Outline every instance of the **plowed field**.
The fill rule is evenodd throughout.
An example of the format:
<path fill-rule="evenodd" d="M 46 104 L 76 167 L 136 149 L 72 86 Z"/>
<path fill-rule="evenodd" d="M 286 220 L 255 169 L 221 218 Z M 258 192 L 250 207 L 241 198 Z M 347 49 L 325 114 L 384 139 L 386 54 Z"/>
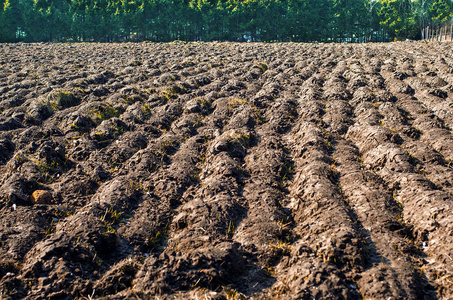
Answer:
<path fill-rule="evenodd" d="M 453 52 L 450 44 L 416 42 L 354 45 L 343 44 L 179 43 L 164 44 L 0 44 L 0 299 L 439 299 L 453 299 Z"/>

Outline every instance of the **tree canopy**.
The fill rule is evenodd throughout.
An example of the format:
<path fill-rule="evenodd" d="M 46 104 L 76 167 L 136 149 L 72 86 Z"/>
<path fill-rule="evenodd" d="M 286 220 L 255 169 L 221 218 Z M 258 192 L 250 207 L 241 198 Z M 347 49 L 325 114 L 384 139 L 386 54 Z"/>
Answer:
<path fill-rule="evenodd" d="M 143 41 L 201 40 L 205 41 L 218 40 L 297 41 L 345 41 L 358 42 L 363 41 L 392 40 L 396 38 L 418 39 L 422 28 L 428 25 L 436 25 L 451 19 L 453 8 L 452 0 L 0 0 L 0 42 L 32 41 Z"/>

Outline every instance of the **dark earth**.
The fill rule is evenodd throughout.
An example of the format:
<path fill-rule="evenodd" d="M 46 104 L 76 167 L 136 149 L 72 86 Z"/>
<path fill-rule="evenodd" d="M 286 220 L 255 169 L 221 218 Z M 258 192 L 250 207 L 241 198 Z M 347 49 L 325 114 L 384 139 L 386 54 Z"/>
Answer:
<path fill-rule="evenodd" d="M 326 44 L 198 43 L 73 44 L 0 44 L 0 299 L 446 299 L 453 299 L 453 52 L 451 43 Z"/>

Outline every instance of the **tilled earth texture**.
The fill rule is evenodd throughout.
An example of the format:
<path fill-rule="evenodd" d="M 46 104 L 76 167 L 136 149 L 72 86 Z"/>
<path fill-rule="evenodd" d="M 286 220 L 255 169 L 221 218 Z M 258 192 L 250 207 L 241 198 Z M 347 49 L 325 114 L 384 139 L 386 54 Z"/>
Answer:
<path fill-rule="evenodd" d="M 453 112 L 453 54 L 450 43 L 331 44 L 189 43 L 176 42 L 168 44 L 0 44 L 0 294 L 2 299 L 395 299 L 453 299 Z"/>

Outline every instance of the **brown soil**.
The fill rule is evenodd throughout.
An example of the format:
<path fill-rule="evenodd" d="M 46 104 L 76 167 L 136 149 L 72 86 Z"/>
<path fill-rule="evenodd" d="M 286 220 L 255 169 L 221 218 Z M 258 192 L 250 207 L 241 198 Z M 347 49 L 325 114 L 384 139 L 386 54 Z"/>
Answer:
<path fill-rule="evenodd" d="M 352 45 L 324 44 L 147 43 L 133 44 L 0 44 L 0 299 L 190 299 L 271 299 L 453 299 L 453 165 L 453 57 L 450 43 L 400 43 Z"/>

